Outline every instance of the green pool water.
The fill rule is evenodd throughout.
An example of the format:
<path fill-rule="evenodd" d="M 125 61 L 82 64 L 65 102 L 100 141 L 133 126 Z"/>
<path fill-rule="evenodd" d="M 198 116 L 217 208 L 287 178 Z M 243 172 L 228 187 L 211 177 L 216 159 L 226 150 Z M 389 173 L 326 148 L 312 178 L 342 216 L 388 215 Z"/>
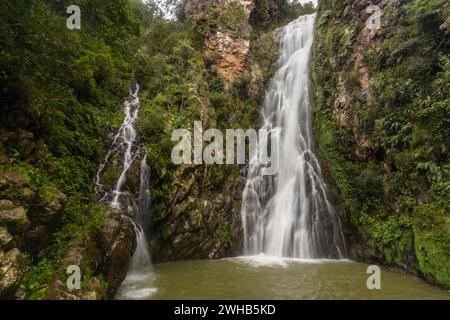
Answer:
<path fill-rule="evenodd" d="M 264 256 L 241 257 L 219 260 L 183 261 L 160 264 L 129 275 L 117 294 L 116 299 L 274 299 L 450 299 L 450 293 L 427 284 L 416 277 L 382 268 L 381 273 L 381 289 L 368 290 L 366 282 L 369 276 L 366 272 L 368 265 L 347 260 L 303 260 L 272 258 Z"/>

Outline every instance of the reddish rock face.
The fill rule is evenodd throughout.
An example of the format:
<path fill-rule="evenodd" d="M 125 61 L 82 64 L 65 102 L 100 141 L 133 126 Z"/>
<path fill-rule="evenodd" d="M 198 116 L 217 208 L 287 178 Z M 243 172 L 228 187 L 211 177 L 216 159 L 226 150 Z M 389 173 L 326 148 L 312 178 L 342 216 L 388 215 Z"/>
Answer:
<path fill-rule="evenodd" d="M 220 14 L 225 16 L 217 18 L 224 21 L 228 15 L 240 16 L 239 26 L 239 30 L 234 30 L 232 26 L 224 24 L 212 29 L 205 37 L 205 45 L 206 49 L 205 54 L 207 58 L 213 60 L 218 74 L 225 80 L 225 84 L 230 85 L 249 68 L 248 57 L 250 46 L 250 31 L 249 18 L 254 6 L 253 0 L 208 0 L 204 1 L 196 0 L 190 0 L 186 3 L 185 12 L 186 15 L 196 21 L 209 20 L 209 15 L 212 8 L 220 9 Z"/>
<path fill-rule="evenodd" d="M 225 31 L 215 31 L 206 41 L 207 50 L 206 55 L 211 56 L 215 55 L 218 53 L 220 57 L 217 61 L 216 64 L 218 74 L 221 75 L 227 84 L 231 84 L 238 76 L 242 75 L 247 68 L 247 58 L 250 46 L 250 41 L 247 39 L 234 36 L 233 34 Z"/>

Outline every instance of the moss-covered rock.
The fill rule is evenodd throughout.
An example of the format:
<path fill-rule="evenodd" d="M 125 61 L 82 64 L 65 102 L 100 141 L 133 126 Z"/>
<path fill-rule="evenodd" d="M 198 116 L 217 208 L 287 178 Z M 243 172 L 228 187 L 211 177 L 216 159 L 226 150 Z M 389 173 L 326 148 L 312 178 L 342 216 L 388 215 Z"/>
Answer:
<path fill-rule="evenodd" d="M 19 287 L 22 280 L 25 274 L 25 264 L 20 251 L 15 248 L 6 252 L 0 251 L 0 299 L 13 299 L 15 293 Z"/>
<path fill-rule="evenodd" d="M 315 125 L 320 153 L 324 161 L 328 177 L 334 187 L 335 198 L 341 210 L 351 254 L 354 258 L 397 266 L 422 276 L 431 282 L 449 287 L 450 259 L 448 247 L 450 242 L 448 201 L 449 169 L 448 150 L 450 146 L 448 126 L 449 111 L 448 78 L 449 66 L 445 51 L 448 44 L 448 30 L 445 23 L 450 9 L 446 1 L 405 0 L 395 2 L 382 0 L 378 4 L 382 11 L 380 30 L 370 30 L 365 26 L 370 14 L 366 10 L 369 5 L 367 1 L 320 2 L 317 15 L 315 44 L 313 50 L 313 78 L 315 97 Z"/>

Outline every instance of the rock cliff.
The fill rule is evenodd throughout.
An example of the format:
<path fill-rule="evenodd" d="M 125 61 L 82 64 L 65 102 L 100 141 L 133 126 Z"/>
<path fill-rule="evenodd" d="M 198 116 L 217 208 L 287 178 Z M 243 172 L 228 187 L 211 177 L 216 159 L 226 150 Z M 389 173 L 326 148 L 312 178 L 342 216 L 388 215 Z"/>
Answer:
<path fill-rule="evenodd" d="M 313 57 L 313 78 L 315 94 L 315 114 L 318 145 L 323 158 L 323 166 L 335 188 L 335 196 L 340 204 L 352 258 L 389 265 L 420 275 L 430 282 L 448 287 L 450 283 L 449 185 L 448 156 L 449 145 L 448 118 L 448 77 L 449 71 L 448 50 L 449 28 L 448 21 L 449 7 L 447 1 L 398 0 L 394 1 L 320 1 L 316 23 L 316 34 Z"/>

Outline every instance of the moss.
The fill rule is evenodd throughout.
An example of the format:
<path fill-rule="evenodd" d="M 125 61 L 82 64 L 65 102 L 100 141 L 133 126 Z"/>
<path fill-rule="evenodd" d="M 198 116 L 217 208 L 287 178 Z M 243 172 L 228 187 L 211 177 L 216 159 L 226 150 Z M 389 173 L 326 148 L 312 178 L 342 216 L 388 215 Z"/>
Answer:
<path fill-rule="evenodd" d="M 25 290 L 29 295 L 29 299 L 36 300 L 44 298 L 47 288 L 47 284 L 54 273 L 55 267 L 50 261 L 45 258 L 33 265 L 30 257 L 26 256 L 25 259 L 29 265 L 28 270 L 21 284 L 21 288 Z"/>
<path fill-rule="evenodd" d="M 229 247 L 232 245 L 232 241 L 228 223 L 227 222 L 223 216 L 220 219 L 220 223 L 221 227 L 219 228 L 217 233 L 217 237 L 222 245 L 225 247 Z"/>
<path fill-rule="evenodd" d="M 384 8 L 383 18 L 395 33 L 379 35 L 362 56 L 369 75 L 369 93 L 372 98 L 362 101 L 359 72 L 355 63 L 356 44 L 363 39 L 356 37 L 364 26 L 351 15 L 343 15 L 344 10 L 350 9 L 350 0 L 335 4 L 322 2 L 319 6 L 316 28 L 316 40 L 313 50 L 313 74 L 315 113 L 315 129 L 317 133 L 319 152 L 326 165 L 324 171 L 332 182 L 332 189 L 343 210 L 342 214 L 348 233 L 353 241 L 358 241 L 375 251 L 376 256 L 383 257 L 385 263 L 402 266 L 412 272 L 418 271 L 428 280 L 448 287 L 449 268 L 448 245 L 450 241 L 448 222 L 448 205 L 443 199 L 450 198 L 446 185 L 449 177 L 448 146 L 448 114 L 448 85 L 449 63 L 446 57 L 445 21 L 450 7 L 441 0 L 428 1 L 410 0 L 402 8 L 394 5 Z M 342 96 L 346 98 L 346 114 L 349 119 L 359 119 L 344 126 L 338 125 L 336 100 Z M 364 148 L 355 140 L 361 138 L 361 132 L 367 142 Z"/>
<path fill-rule="evenodd" d="M 448 235 L 448 231 L 437 230 L 421 231 L 415 228 L 415 250 L 418 262 L 419 269 L 422 274 L 427 277 L 433 279 L 436 283 L 441 284 L 446 286 L 450 286 L 450 248 Z"/>

